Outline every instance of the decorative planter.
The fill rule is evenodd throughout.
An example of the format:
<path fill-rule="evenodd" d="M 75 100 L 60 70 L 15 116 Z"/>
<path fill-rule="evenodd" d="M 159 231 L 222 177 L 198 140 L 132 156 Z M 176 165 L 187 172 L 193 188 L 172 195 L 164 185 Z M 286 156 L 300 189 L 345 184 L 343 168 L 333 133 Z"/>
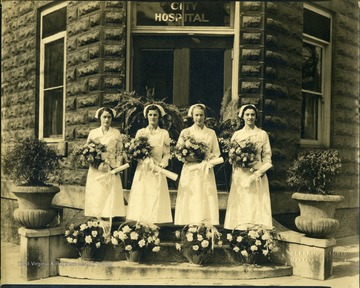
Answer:
<path fill-rule="evenodd" d="M 128 262 L 137 263 L 139 263 L 143 254 L 143 251 L 139 250 L 141 251 L 125 251 L 125 255 Z"/>
<path fill-rule="evenodd" d="M 37 229 L 44 228 L 53 220 L 56 215 L 55 209 L 51 208 L 51 204 L 52 200 L 56 193 L 60 191 L 59 187 L 53 186 L 12 186 L 12 193 L 17 197 L 18 201 L 19 208 L 14 211 L 14 219 L 27 228 Z"/>
<path fill-rule="evenodd" d="M 80 257 L 82 260 L 89 261 L 101 261 L 104 259 L 105 253 L 104 244 L 102 247 L 98 248 L 91 246 L 87 246 L 87 245 L 85 246 L 80 248 L 79 251 Z"/>
<path fill-rule="evenodd" d="M 308 237 L 319 238 L 324 238 L 332 236 L 335 233 L 339 226 L 339 221 L 336 219 L 334 219 L 334 215 L 336 208 L 341 201 L 343 201 L 344 197 L 340 195 L 325 195 L 302 193 L 294 193 L 292 196 L 293 199 L 297 200 L 300 210 L 300 215 L 295 219 L 295 223 L 296 227 Z"/>
<path fill-rule="evenodd" d="M 189 262 L 190 263 L 196 265 L 203 265 L 203 261 L 206 259 L 207 255 L 206 253 L 202 253 L 198 254 L 199 253 L 192 252 L 185 250 L 184 249 L 183 254 L 185 257 Z"/>

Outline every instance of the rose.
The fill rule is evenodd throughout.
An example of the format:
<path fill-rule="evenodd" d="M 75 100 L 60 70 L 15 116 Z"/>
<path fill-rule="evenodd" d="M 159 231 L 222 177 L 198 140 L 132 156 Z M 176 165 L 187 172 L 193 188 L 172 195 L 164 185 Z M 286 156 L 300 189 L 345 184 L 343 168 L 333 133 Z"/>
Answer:
<path fill-rule="evenodd" d="M 127 245 L 125 248 L 126 251 L 131 251 L 132 250 L 132 246 L 131 245 Z"/>
<path fill-rule="evenodd" d="M 139 247 L 141 248 L 145 246 L 146 244 L 145 240 L 143 239 L 141 239 L 138 243 Z"/>
<path fill-rule="evenodd" d="M 186 236 L 188 242 L 189 240 L 189 242 L 193 241 L 193 234 L 191 233 L 187 233 Z"/>
<path fill-rule="evenodd" d="M 254 245 L 253 244 L 250 248 L 251 251 L 257 251 L 258 249 L 258 247 Z"/>
<path fill-rule="evenodd" d="M 232 239 L 232 234 L 228 233 L 227 236 L 227 240 L 231 241 Z"/>
<path fill-rule="evenodd" d="M 130 235 L 130 239 L 133 240 L 138 240 L 139 236 L 138 233 L 134 232 L 131 232 Z"/>
<path fill-rule="evenodd" d="M 207 248 L 209 245 L 209 241 L 208 240 L 204 240 L 201 242 L 201 245 L 203 248 Z"/>
<path fill-rule="evenodd" d="M 180 238 L 181 234 L 180 231 L 177 230 L 175 233 L 175 236 L 178 238 Z"/>
<path fill-rule="evenodd" d="M 232 249 L 237 253 L 240 251 L 239 247 L 236 246 Z"/>
<path fill-rule="evenodd" d="M 87 227 L 87 225 L 85 224 L 81 224 L 80 227 L 81 232 L 82 231 L 86 229 Z"/>
<path fill-rule="evenodd" d="M 236 240 L 237 242 L 241 242 L 243 238 L 242 236 L 238 236 Z"/>
<path fill-rule="evenodd" d="M 92 243 L 92 239 L 90 235 L 89 235 L 85 237 L 85 242 L 89 244 Z"/>
<path fill-rule="evenodd" d="M 198 245 L 194 245 L 192 246 L 193 250 L 197 251 L 198 249 L 199 251 L 199 246 Z"/>
<path fill-rule="evenodd" d="M 100 242 L 97 242 L 95 246 L 97 247 L 95 248 L 100 248 L 101 244 Z"/>
<path fill-rule="evenodd" d="M 199 241 L 203 240 L 203 236 L 200 234 L 197 235 L 197 240 Z"/>
<path fill-rule="evenodd" d="M 242 250 L 240 253 L 244 256 L 247 257 L 249 255 L 247 251 L 246 250 Z"/>
<path fill-rule="evenodd" d="M 160 243 L 160 239 L 158 238 L 156 239 L 154 244 L 157 245 L 161 244 Z"/>
<path fill-rule="evenodd" d="M 118 245 L 119 244 L 118 240 L 114 237 L 111 237 L 111 241 L 113 245 Z"/>
<path fill-rule="evenodd" d="M 181 249 L 181 244 L 177 243 L 175 243 L 176 249 L 180 251 Z"/>
<path fill-rule="evenodd" d="M 92 231 L 91 234 L 94 238 L 97 236 L 98 232 L 96 231 Z"/>
<path fill-rule="evenodd" d="M 261 241 L 260 240 L 256 240 L 255 243 L 255 245 L 260 246 L 261 245 Z"/>
<path fill-rule="evenodd" d="M 159 252 L 160 251 L 160 247 L 158 246 L 154 247 L 153 246 L 152 252 Z"/>

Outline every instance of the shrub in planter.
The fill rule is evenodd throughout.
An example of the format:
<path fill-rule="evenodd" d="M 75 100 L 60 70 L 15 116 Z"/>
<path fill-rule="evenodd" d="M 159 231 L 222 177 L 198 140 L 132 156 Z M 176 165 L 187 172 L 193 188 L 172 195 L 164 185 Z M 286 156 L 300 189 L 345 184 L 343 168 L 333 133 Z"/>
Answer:
<path fill-rule="evenodd" d="M 50 146 L 44 141 L 33 138 L 27 138 L 16 143 L 13 148 L 6 152 L 2 159 L 2 165 L 4 174 L 18 186 L 12 186 L 12 191 L 18 199 L 19 208 L 14 211 L 14 217 L 18 222 L 28 228 L 41 228 L 45 227 L 52 221 L 56 214 L 55 210 L 50 208 L 53 196 L 61 190 L 57 187 L 45 183 L 51 178 L 49 177 L 57 178 L 60 184 L 61 176 L 61 164 L 54 148 Z"/>
<path fill-rule="evenodd" d="M 293 194 L 292 198 L 298 201 L 300 210 L 300 215 L 295 219 L 295 223 L 298 229 L 303 232 L 308 236 L 313 237 L 322 238 L 330 236 L 339 228 L 339 221 L 333 218 L 337 204 L 343 200 L 343 196 L 332 194 L 329 189 L 335 175 L 339 174 L 341 166 L 341 161 L 337 150 L 327 150 L 309 150 L 299 154 L 298 158 L 293 162 L 287 173 L 287 182 L 290 187 L 294 187 L 298 192 Z"/>

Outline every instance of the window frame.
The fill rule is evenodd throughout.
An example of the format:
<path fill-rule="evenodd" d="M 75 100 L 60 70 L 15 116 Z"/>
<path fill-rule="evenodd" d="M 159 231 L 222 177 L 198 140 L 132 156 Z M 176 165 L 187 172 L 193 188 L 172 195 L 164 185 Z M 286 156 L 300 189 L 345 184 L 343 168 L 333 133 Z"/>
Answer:
<path fill-rule="evenodd" d="M 39 129 L 39 133 L 38 137 L 43 140 L 49 143 L 54 143 L 61 142 L 65 141 L 65 123 L 66 101 L 66 57 L 67 37 L 67 33 L 66 29 L 63 31 L 56 33 L 42 39 L 43 27 L 43 17 L 57 10 L 67 7 L 67 2 L 50 7 L 40 12 L 40 29 L 39 36 L 40 40 L 39 55 L 39 68 L 39 95 L 39 124 L 38 122 Z M 63 102 L 62 135 L 56 138 L 44 137 L 44 96 L 46 91 L 59 87 L 63 87 Z M 61 86 L 52 87 L 49 89 L 44 89 L 45 67 L 45 46 L 50 43 L 61 39 L 63 39 L 64 46 L 63 55 L 63 85 Z"/>
<path fill-rule="evenodd" d="M 318 117 L 317 121 L 318 129 L 318 140 L 304 139 L 300 139 L 300 146 L 312 146 L 319 147 L 317 146 L 330 147 L 331 103 L 331 96 L 332 50 L 332 26 L 333 18 L 331 14 L 317 7 L 305 3 L 303 7 L 330 19 L 330 41 L 326 41 L 305 33 L 303 33 L 303 43 L 305 43 L 316 46 L 321 48 L 322 52 L 321 83 L 321 93 L 314 93 L 314 91 L 308 90 L 301 88 L 302 94 L 308 92 L 315 94 L 320 96 L 318 102 Z"/>

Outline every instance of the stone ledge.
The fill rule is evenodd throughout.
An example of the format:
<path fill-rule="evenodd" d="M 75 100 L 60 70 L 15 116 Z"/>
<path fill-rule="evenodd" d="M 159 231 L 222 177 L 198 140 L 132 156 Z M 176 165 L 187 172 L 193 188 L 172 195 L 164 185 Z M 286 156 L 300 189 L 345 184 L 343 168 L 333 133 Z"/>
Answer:
<path fill-rule="evenodd" d="M 275 265 L 263 266 L 254 268 L 249 266 L 224 266 L 216 265 L 198 266 L 187 263 L 181 263 L 165 262 L 157 264 L 135 264 L 124 261 L 109 262 L 105 261 L 101 262 L 84 261 L 80 259 L 60 258 L 58 263 L 59 275 L 62 276 L 85 279 L 112 280 L 135 279 L 182 279 L 186 278 L 201 279 L 251 279 L 279 277 L 292 275 L 292 267 L 288 266 L 281 266 Z"/>

